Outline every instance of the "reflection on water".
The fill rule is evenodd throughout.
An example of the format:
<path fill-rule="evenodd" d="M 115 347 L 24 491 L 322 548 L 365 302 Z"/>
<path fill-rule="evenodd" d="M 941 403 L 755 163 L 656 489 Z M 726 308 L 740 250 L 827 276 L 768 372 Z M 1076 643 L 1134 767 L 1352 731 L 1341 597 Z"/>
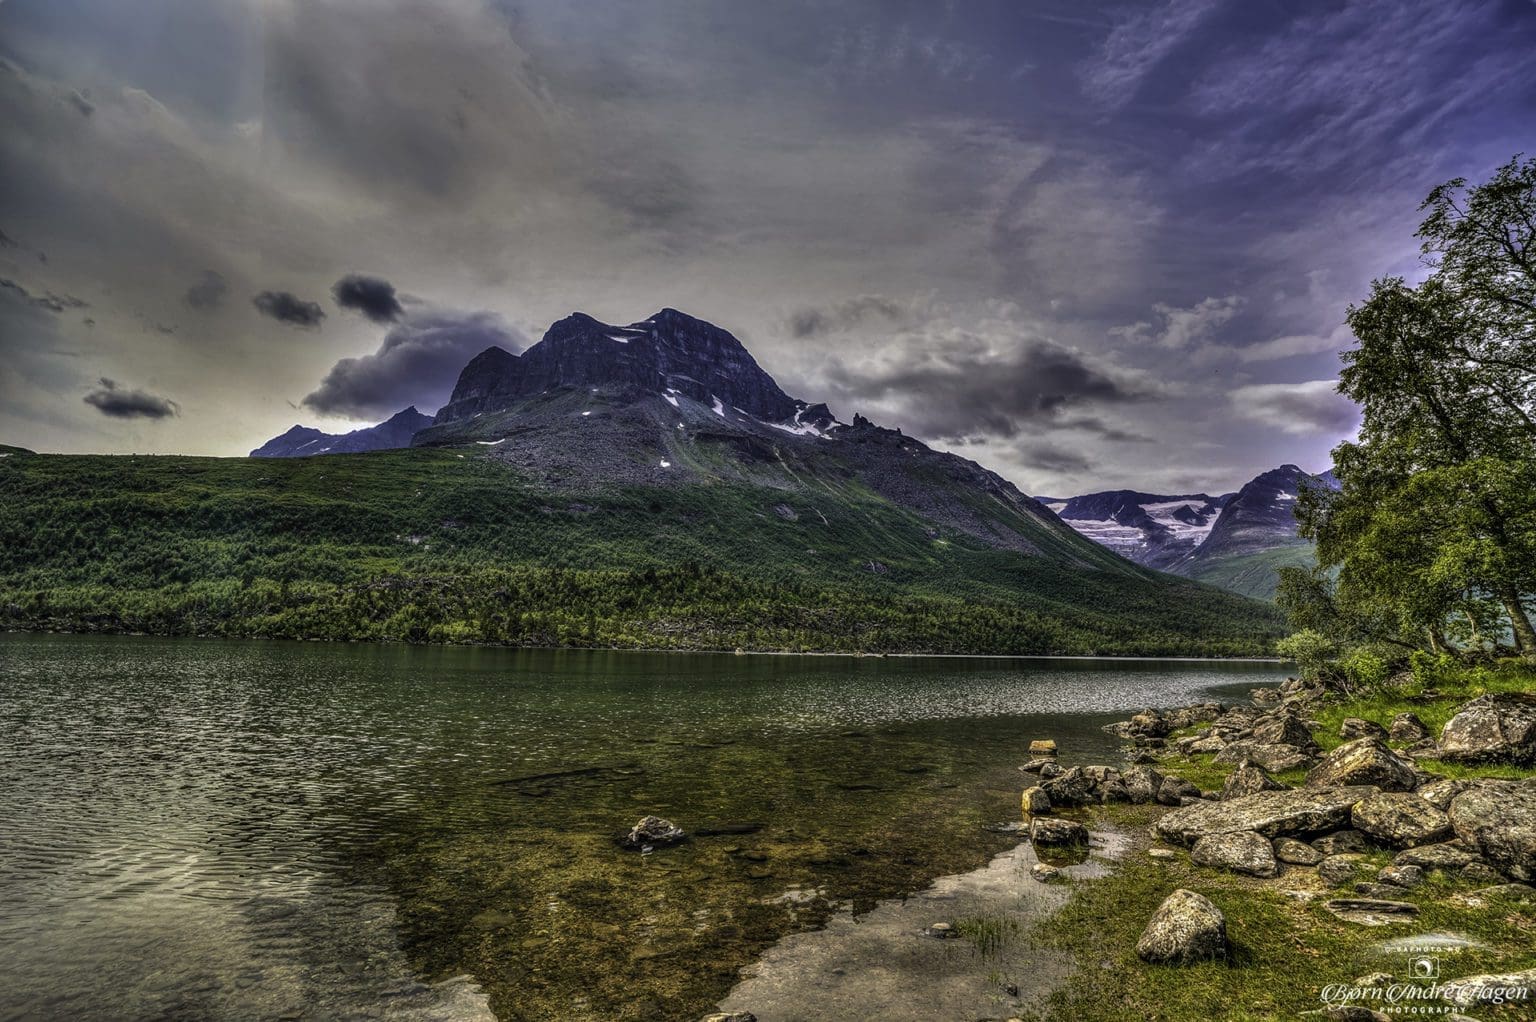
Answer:
<path fill-rule="evenodd" d="M 817 924 L 839 905 L 861 906 L 981 863 L 1010 841 L 981 828 L 1017 811 L 1017 764 L 1028 738 L 1049 735 L 1083 761 L 1114 752 L 1100 725 L 1125 710 L 1190 701 L 1220 683 L 1260 683 L 1280 672 L 1275 664 L 739 657 L 0 635 L 0 1018 L 477 1018 L 534 1018 L 689 1017 L 728 990 L 740 966 L 783 933 Z M 645 857 L 618 852 L 610 837 L 645 811 L 718 833 Z"/>

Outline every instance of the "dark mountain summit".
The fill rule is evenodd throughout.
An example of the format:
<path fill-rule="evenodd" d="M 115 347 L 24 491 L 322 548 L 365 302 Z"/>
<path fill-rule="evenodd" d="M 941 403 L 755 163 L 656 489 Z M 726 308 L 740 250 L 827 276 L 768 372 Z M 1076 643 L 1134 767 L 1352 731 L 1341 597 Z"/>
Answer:
<path fill-rule="evenodd" d="M 1305 486 L 1336 487 L 1331 472 L 1315 477 L 1291 463 L 1259 475 L 1242 487 L 1226 506 L 1197 555 L 1201 559 L 1261 552 L 1285 544 L 1305 541 L 1299 539 L 1294 511 L 1298 497 Z"/>
<path fill-rule="evenodd" d="M 805 406 L 786 395 L 732 334 L 711 324 L 669 308 L 629 326 L 611 326 L 579 312 L 552 324 L 542 340 L 517 357 L 497 348 L 486 349 L 465 367 L 450 399 L 434 420 L 439 424 L 455 422 L 560 388 L 601 387 L 616 393 L 676 393 L 708 405 L 717 403 L 767 421 L 783 421 Z"/>
<path fill-rule="evenodd" d="M 431 424 L 433 420 L 412 406 L 397 413 L 383 423 L 344 434 L 330 434 L 314 428 L 296 425 L 251 452 L 250 457 L 305 457 L 323 454 L 353 453 L 409 447 L 415 433 Z"/>
<path fill-rule="evenodd" d="M 1229 496 L 1213 497 L 1205 494 L 1159 495 L 1127 490 L 1115 490 L 1044 502 L 1078 532 L 1138 563 L 1165 570 L 1171 565 L 1188 556 L 1203 542 Z"/>

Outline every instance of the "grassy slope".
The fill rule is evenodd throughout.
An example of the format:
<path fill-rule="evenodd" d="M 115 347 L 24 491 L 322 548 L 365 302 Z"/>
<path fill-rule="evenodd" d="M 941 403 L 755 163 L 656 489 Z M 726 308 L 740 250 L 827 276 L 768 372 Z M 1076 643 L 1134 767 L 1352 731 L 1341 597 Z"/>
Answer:
<path fill-rule="evenodd" d="M 1279 627 L 1272 610 L 1207 588 L 1107 560 L 1098 571 L 997 550 L 952 529 L 930 539 L 924 522 L 851 483 L 819 490 L 813 512 L 801 494 L 743 484 L 611 487 L 588 493 L 557 493 L 529 485 L 516 471 L 469 448 L 412 450 L 294 460 L 18 455 L 0 463 L 0 625 L 121 631 L 583 645 L 963 652 L 1251 653 L 1264 651 Z M 772 508 L 785 502 L 799 510 L 798 520 L 785 521 Z"/>
<path fill-rule="evenodd" d="M 1315 561 L 1311 543 L 1302 542 L 1257 553 L 1220 557 L 1190 563 L 1181 573 L 1202 582 L 1257 599 L 1273 599 L 1277 588 L 1279 568 L 1291 566 L 1311 567 Z"/>

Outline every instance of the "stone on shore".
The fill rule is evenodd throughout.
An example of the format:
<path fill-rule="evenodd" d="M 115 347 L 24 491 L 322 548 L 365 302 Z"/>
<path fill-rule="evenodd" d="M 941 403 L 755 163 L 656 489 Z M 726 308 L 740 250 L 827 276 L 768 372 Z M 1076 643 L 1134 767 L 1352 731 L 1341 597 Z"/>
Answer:
<path fill-rule="evenodd" d="M 1032 786 L 1023 791 L 1021 801 L 1023 814 L 1030 816 L 1050 813 L 1052 806 L 1049 797 L 1040 786 Z"/>
<path fill-rule="evenodd" d="M 1355 803 L 1376 793 L 1376 789 L 1368 786 L 1320 787 L 1261 792 L 1229 801 L 1207 802 L 1185 806 L 1164 815 L 1154 826 L 1157 835 L 1168 842 L 1189 846 L 1205 834 L 1253 831 L 1270 838 L 1331 831 L 1347 826 L 1351 810 Z"/>
<path fill-rule="evenodd" d="M 1030 760 L 1020 767 L 1020 771 L 1031 773 L 1039 773 L 1046 765 L 1057 765 L 1054 759 L 1042 757 L 1037 757 Z"/>
<path fill-rule="evenodd" d="M 1084 825 L 1076 821 L 1054 818 L 1037 818 L 1030 823 L 1030 838 L 1033 844 L 1046 846 L 1080 844 L 1087 845 L 1089 838 L 1089 833 Z"/>
<path fill-rule="evenodd" d="M 1145 804 L 1156 800 L 1157 795 L 1165 776 L 1153 767 L 1143 765 L 1129 768 L 1121 776 L 1121 781 L 1125 787 L 1130 801 L 1135 804 Z"/>
<path fill-rule="evenodd" d="M 1456 834 L 1468 847 L 1476 849 L 1487 862 L 1511 878 L 1523 881 L 1536 880 L 1536 786 L 1508 781 L 1482 781 L 1457 795 L 1451 803 L 1448 815 Z"/>
<path fill-rule="evenodd" d="M 1288 744 L 1268 744 L 1246 740 L 1230 742 L 1215 755 L 1215 762 L 1237 764 L 1247 761 L 1254 763 L 1273 773 L 1310 766 L 1316 758 L 1307 750 Z"/>
<path fill-rule="evenodd" d="M 1228 801 L 1263 791 L 1288 790 L 1289 786 L 1274 780 L 1264 768 L 1256 764 L 1244 762 L 1226 777 L 1220 796 L 1221 800 Z"/>
<path fill-rule="evenodd" d="M 1396 754 L 1378 738 L 1364 737 L 1341 745 L 1330 752 L 1307 773 L 1306 786 L 1313 787 L 1372 785 L 1386 791 L 1412 791 L 1418 784 L 1418 773 L 1411 762 Z"/>
<path fill-rule="evenodd" d="M 1351 818 L 1354 828 L 1385 844 L 1399 849 L 1438 842 L 1450 836 L 1452 828 L 1449 817 L 1427 800 L 1414 793 L 1385 792 L 1365 799 L 1354 807 Z"/>
<path fill-rule="evenodd" d="M 1441 759 L 1462 762 L 1507 762 L 1517 764 L 1536 764 L 1536 693 L 1496 693 L 1481 696 L 1461 706 L 1443 729 L 1439 743 Z"/>
<path fill-rule="evenodd" d="M 1442 811 L 1448 811 L 1451 802 L 1457 794 L 1472 786 L 1472 781 L 1456 779 L 1436 779 L 1420 786 L 1415 793 Z"/>
<path fill-rule="evenodd" d="M 1191 852 L 1191 861 L 1198 865 L 1208 866 L 1262 878 L 1274 877 L 1279 872 L 1271 840 L 1251 831 L 1213 834 L 1202 837 L 1195 844 Z"/>
<path fill-rule="evenodd" d="M 1310 866 L 1320 863 L 1325 856 L 1310 845 L 1292 838 L 1280 837 L 1273 840 L 1273 848 L 1276 859 L 1280 862 L 1297 865 Z"/>
<path fill-rule="evenodd" d="M 1037 882 L 1047 883 L 1059 878 L 1061 874 L 1061 869 L 1045 863 L 1036 862 L 1031 868 L 1031 875 Z"/>
<path fill-rule="evenodd" d="M 1032 740 L 1027 751 L 1031 757 L 1043 757 L 1056 756 L 1058 752 L 1057 743 L 1050 739 L 1043 740 Z"/>
<path fill-rule="evenodd" d="M 1076 765 L 1066 770 L 1059 775 L 1042 781 L 1041 787 L 1053 806 L 1068 807 L 1082 805 L 1090 801 L 1093 783 L 1082 767 Z"/>
<path fill-rule="evenodd" d="M 1411 745 L 1421 741 L 1429 737 L 1429 728 L 1417 715 L 1410 711 L 1405 711 L 1395 715 L 1389 729 L 1389 739 L 1394 742 Z"/>
<path fill-rule="evenodd" d="M 1228 949 L 1225 920 L 1220 910 L 1203 895 L 1184 889 L 1177 889 L 1167 898 L 1153 914 L 1136 945 L 1137 955 L 1149 963 L 1178 965 L 1225 957 Z"/>
<path fill-rule="evenodd" d="M 1249 737 L 1251 741 L 1263 745 L 1289 745 L 1305 752 L 1311 752 L 1317 748 L 1317 743 L 1308 725 L 1295 713 L 1282 710 L 1267 715 L 1256 722 Z"/>
<path fill-rule="evenodd" d="M 1201 799 L 1201 790 L 1190 781 L 1173 775 L 1164 776 L 1156 796 L 1156 801 L 1160 804 L 1171 806 L 1182 806 Z"/>

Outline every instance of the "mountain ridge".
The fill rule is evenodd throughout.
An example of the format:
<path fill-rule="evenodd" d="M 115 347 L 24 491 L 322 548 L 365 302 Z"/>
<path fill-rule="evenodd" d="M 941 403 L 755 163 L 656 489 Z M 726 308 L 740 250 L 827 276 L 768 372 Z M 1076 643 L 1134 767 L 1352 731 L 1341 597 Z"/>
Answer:
<path fill-rule="evenodd" d="M 333 434 L 297 424 L 249 453 L 250 458 L 308 457 L 324 454 L 357 453 L 408 447 L 415 433 L 431 424 L 432 418 L 420 413 L 413 404 L 380 423 L 341 434 Z"/>

